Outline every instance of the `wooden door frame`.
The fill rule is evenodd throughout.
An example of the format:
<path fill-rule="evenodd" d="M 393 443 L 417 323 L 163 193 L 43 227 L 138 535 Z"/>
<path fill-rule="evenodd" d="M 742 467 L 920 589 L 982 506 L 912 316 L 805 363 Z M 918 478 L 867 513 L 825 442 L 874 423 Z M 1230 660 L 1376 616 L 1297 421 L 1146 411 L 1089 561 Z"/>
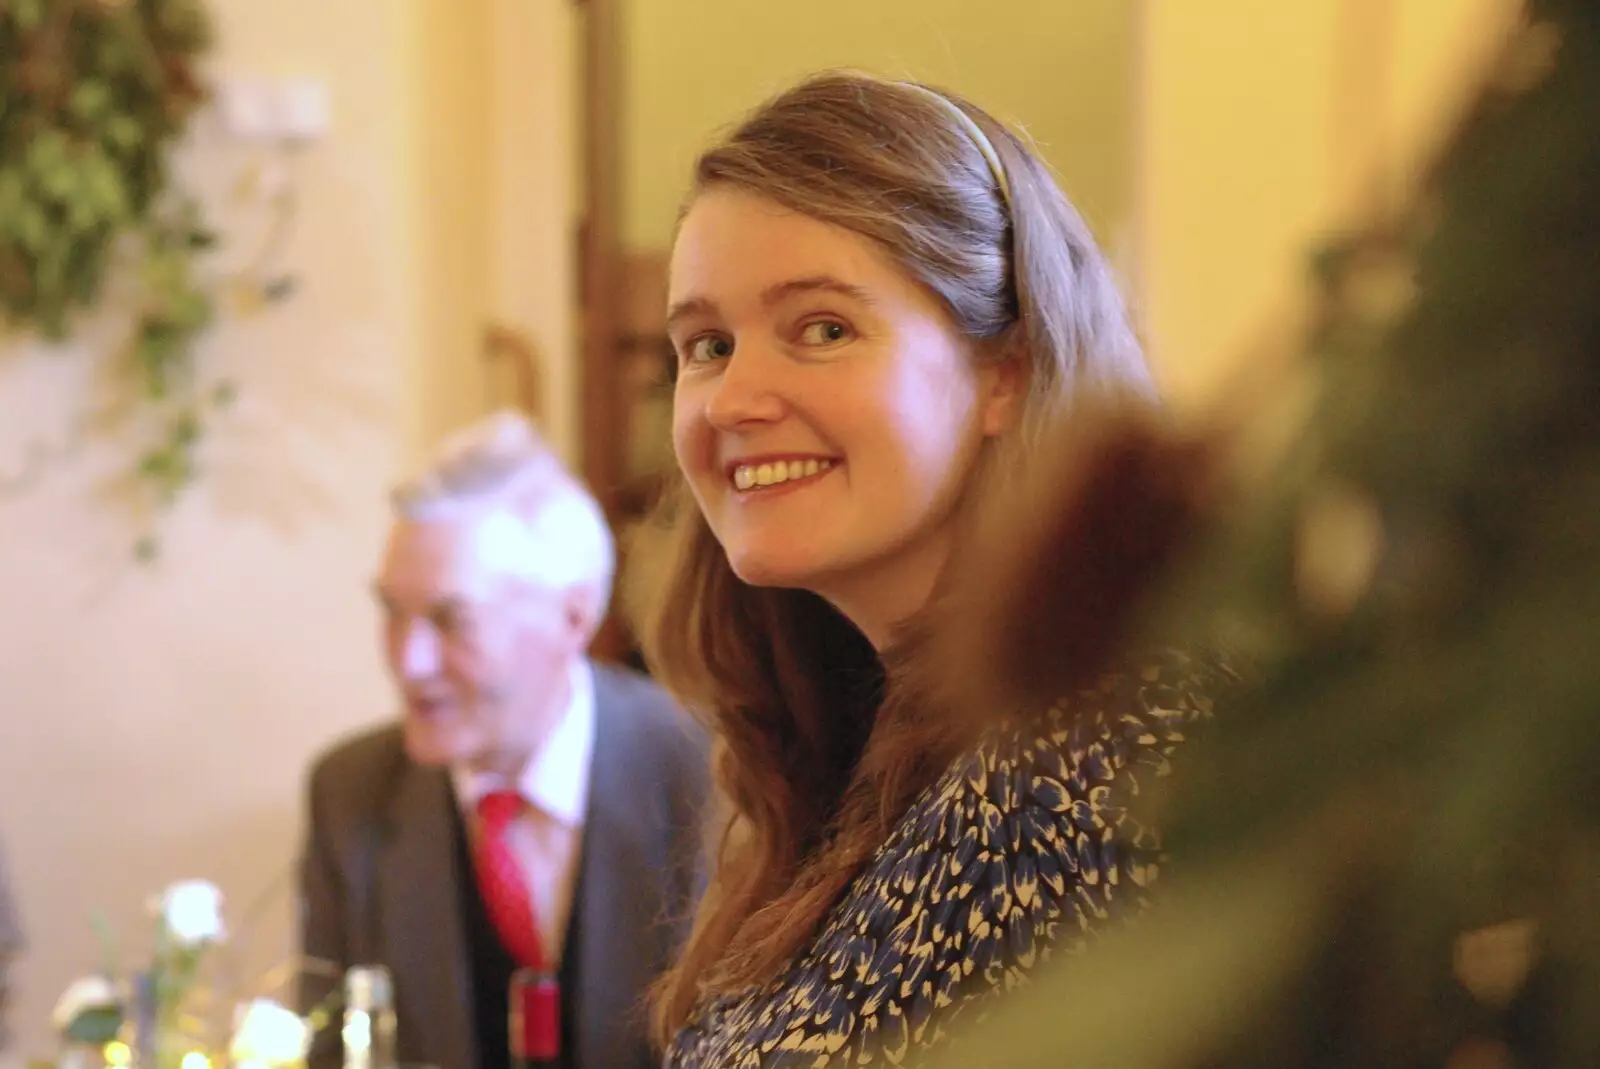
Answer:
<path fill-rule="evenodd" d="M 621 385 L 624 298 L 622 292 L 622 146 L 625 51 L 620 0 L 575 0 L 578 6 L 580 186 L 581 208 L 577 239 L 580 357 L 579 454 L 582 474 L 616 531 L 622 518 L 620 496 L 626 473 L 628 421 Z M 629 642 L 614 608 L 593 644 L 593 656 L 615 660 L 625 653 Z"/>

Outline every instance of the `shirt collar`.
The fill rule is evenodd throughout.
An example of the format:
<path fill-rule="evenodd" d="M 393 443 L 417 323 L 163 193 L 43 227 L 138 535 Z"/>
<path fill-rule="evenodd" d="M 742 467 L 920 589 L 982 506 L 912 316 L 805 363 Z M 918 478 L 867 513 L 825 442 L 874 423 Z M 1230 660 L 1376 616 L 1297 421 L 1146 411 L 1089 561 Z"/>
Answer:
<path fill-rule="evenodd" d="M 474 811 L 479 800 L 491 791 L 513 786 L 528 803 L 561 824 L 574 828 L 582 826 L 586 810 L 595 727 L 594 671 L 585 659 L 576 659 L 569 675 L 569 699 L 565 710 L 524 767 L 514 784 L 508 784 L 503 776 L 455 767 L 450 773 L 459 804 L 467 811 Z"/>

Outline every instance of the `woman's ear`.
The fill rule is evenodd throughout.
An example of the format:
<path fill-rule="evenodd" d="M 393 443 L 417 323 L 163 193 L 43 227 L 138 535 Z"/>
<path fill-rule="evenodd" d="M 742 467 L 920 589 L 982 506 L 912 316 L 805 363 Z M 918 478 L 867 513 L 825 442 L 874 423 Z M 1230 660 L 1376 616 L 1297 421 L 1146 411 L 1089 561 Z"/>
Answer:
<path fill-rule="evenodd" d="M 1029 365 L 1019 356 L 1009 353 L 996 360 L 984 365 L 980 372 L 982 430 L 985 436 L 997 436 L 1014 428 L 1020 419 L 1027 390 L 1030 371 Z"/>

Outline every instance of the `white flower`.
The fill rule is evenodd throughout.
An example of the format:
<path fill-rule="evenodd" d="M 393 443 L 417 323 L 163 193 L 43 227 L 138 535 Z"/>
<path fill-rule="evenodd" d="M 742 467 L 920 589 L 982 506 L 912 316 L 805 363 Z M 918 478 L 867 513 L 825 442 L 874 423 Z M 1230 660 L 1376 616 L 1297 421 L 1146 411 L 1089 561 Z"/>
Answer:
<path fill-rule="evenodd" d="M 240 1007 L 237 1013 L 238 1022 L 230 1047 L 230 1057 L 235 1064 L 256 1063 L 274 1066 L 289 1066 L 303 1061 L 309 1052 L 312 1036 L 309 1023 L 281 1005 L 268 999 L 257 999 Z"/>
<path fill-rule="evenodd" d="M 214 884 L 203 880 L 185 880 L 172 883 L 160 898 L 159 911 L 167 930 L 179 945 L 191 947 L 210 942 L 220 942 L 227 936 L 222 918 L 222 894 Z"/>
<path fill-rule="evenodd" d="M 52 1013 L 52 1023 L 56 1031 L 64 1033 L 78 1017 L 88 1011 L 119 1008 L 121 1001 L 115 986 L 109 979 L 99 975 L 80 978 L 72 982 L 59 998 Z"/>

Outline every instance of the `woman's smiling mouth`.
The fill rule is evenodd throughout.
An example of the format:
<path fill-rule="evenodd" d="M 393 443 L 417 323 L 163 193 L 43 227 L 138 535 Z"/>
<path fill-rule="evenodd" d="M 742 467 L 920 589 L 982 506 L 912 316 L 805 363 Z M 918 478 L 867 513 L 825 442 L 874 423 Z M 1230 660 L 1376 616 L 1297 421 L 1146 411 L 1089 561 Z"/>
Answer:
<path fill-rule="evenodd" d="M 839 462 L 830 457 L 803 456 L 799 457 L 772 457 L 750 458 L 733 462 L 727 466 L 728 478 L 735 489 L 742 493 L 763 491 L 769 488 L 816 478 L 836 467 Z"/>

